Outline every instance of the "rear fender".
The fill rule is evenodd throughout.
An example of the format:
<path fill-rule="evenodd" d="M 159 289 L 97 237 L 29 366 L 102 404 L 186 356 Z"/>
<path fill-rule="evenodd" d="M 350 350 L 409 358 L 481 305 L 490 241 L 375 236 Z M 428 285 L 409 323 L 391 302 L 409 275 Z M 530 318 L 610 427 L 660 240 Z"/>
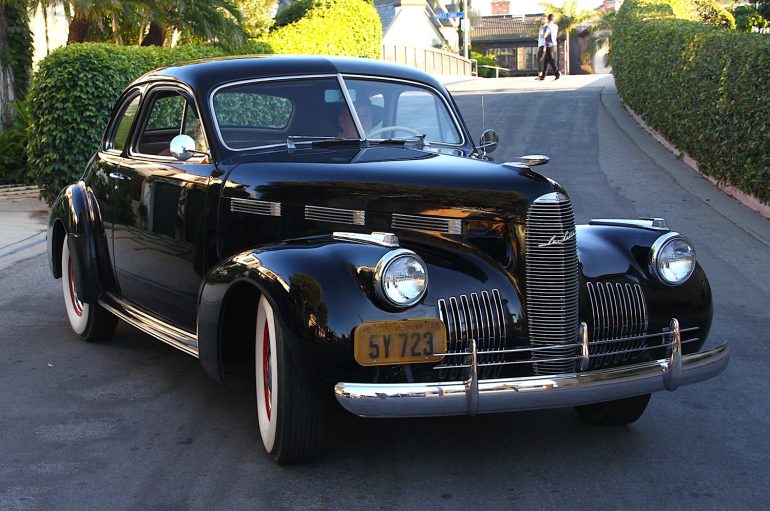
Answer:
<path fill-rule="evenodd" d="M 61 239 L 61 228 L 68 237 L 68 246 L 75 270 L 73 275 L 79 296 L 87 303 L 95 303 L 103 291 L 100 277 L 98 259 L 97 236 L 104 236 L 95 199 L 82 180 L 77 183 L 66 187 L 57 198 L 52 207 L 52 212 L 49 220 L 47 242 L 50 269 L 55 278 L 60 278 L 65 268 L 60 267 L 61 255 L 61 247 L 58 243 Z"/>

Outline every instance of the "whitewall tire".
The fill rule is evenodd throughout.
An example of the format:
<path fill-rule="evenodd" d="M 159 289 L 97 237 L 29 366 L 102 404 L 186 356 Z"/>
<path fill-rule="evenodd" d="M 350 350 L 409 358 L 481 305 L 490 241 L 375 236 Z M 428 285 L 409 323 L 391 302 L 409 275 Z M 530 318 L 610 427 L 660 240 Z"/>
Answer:
<path fill-rule="evenodd" d="M 257 415 L 260 434 L 265 450 L 280 464 L 295 464 L 309 462 L 320 453 L 325 429 L 326 403 L 319 383 L 301 373 L 286 346 L 285 337 L 288 333 L 282 320 L 264 294 L 258 304 L 255 341 L 255 380 Z"/>
<path fill-rule="evenodd" d="M 117 322 L 117 318 L 102 307 L 97 303 L 86 303 L 82 301 L 78 294 L 75 275 L 78 270 L 72 259 L 68 245 L 68 236 L 65 236 L 61 252 L 62 289 L 66 312 L 72 330 L 86 341 L 97 341 L 111 337 L 114 332 Z"/>

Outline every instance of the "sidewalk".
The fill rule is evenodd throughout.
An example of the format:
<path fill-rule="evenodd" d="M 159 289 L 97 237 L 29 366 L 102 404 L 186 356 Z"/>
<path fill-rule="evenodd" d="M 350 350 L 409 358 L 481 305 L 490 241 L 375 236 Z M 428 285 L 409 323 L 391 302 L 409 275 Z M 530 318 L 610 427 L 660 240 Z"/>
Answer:
<path fill-rule="evenodd" d="M 42 201 L 37 198 L 38 192 L 35 187 L 4 186 L 0 188 L 0 271 L 19 261 L 40 255 L 46 251 L 46 232 L 49 213 L 48 206 Z"/>

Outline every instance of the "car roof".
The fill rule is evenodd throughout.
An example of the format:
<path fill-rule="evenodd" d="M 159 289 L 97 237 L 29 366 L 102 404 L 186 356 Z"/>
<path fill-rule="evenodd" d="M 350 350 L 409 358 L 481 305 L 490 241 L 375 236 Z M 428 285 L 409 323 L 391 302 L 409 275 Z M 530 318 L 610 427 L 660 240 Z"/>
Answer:
<path fill-rule="evenodd" d="M 201 95 L 219 85 L 243 80 L 284 76 L 301 76 L 321 74 L 338 74 L 367 75 L 403 79 L 425 83 L 443 91 L 443 85 L 431 75 L 413 68 L 383 61 L 359 58 L 300 55 L 268 55 L 264 56 L 244 56 L 228 57 L 200 60 L 160 68 L 150 72 L 137 79 L 134 84 L 171 79 L 184 83 Z"/>

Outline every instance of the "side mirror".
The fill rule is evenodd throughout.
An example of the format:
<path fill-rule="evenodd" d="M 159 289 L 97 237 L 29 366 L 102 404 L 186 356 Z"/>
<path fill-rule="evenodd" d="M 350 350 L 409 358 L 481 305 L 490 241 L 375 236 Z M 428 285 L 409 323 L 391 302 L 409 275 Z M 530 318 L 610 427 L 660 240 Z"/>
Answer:
<path fill-rule="evenodd" d="M 543 155 L 526 155 L 518 158 L 520 161 L 530 167 L 535 166 L 546 164 L 550 161 L 550 157 Z"/>
<path fill-rule="evenodd" d="M 499 138 L 496 132 L 492 129 L 488 129 L 483 132 L 480 138 L 480 143 L 479 147 L 482 151 L 483 154 L 493 153 L 496 150 Z"/>
<path fill-rule="evenodd" d="M 181 161 L 185 161 L 191 158 L 196 152 L 196 144 L 193 138 L 184 134 L 180 134 L 173 138 L 170 143 L 170 152 L 173 157 Z"/>

